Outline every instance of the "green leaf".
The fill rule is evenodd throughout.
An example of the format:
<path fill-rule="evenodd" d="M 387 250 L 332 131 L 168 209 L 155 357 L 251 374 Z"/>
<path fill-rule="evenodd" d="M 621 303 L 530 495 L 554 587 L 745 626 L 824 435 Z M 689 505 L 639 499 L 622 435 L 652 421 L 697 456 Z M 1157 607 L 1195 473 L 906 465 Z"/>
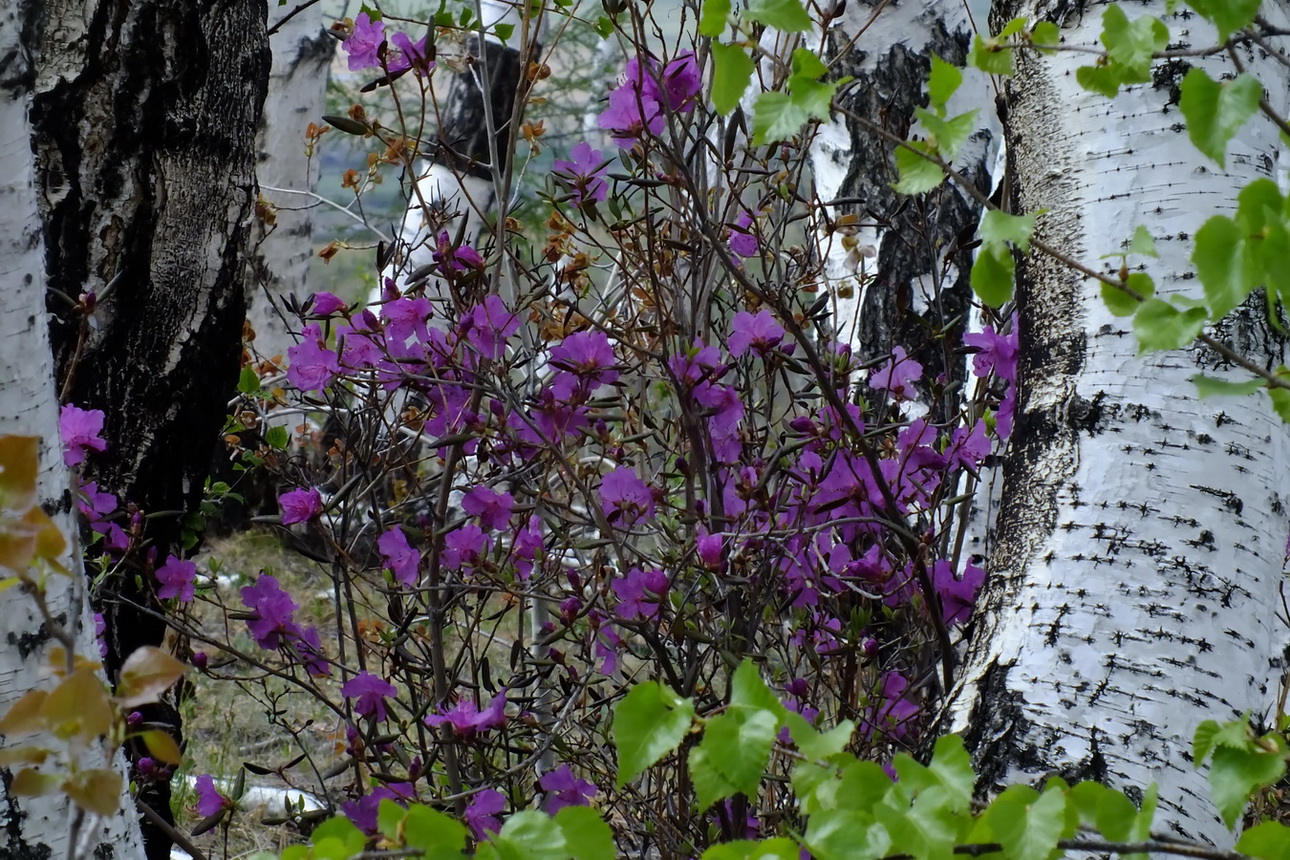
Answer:
<path fill-rule="evenodd" d="M 891 853 L 893 841 L 884 824 L 873 821 L 872 817 L 849 810 L 830 810 L 810 816 L 804 842 L 810 853 L 818 860 L 876 860 Z M 901 844 L 901 852 L 908 850 L 908 846 Z"/>
<path fill-rule="evenodd" d="M 947 103 L 960 86 L 963 79 L 962 71 L 958 67 L 946 62 L 934 52 L 931 56 L 931 66 L 928 84 L 929 103 L 939 116 L 945 116 Z"/>
<path fill-rule="evenodd" d="M 1000 307 L 1012 298 L 1014 285 L 1015 262 L 1011 251 L 1003 244 L 982 245 L 979 250 L 970 275 L 971 284 L 975 293 L 983 302 L 992 307 Z"/>
<path fill-rule="evenodd" d="M 947 794 L 951 811 L 959 812 L 969 809 L 973 793 L 975 778 L 970 758 L 959 735 L 947 735 L 938 739 L 934 747 L 931 762 L 918 777 L 928 779 L 923 791 L 935 785 Z"/>
<path fill-rule="evenodd" d="M 1122 68 L 1121 77 L 1125 83 L 1150 83 L 1150 66 L 1153 53 L 1164 49 L 1168 43 L 1169 33 L 1167 28 L 1159 19 L 1149 16 L 1140 17 L 1130 22 L 1120 6 L 1113 4 L 1107 8 L 1103 15 L 1103 32 L 1101 38 L 1111 61 Z"/>
<path fill-rule="evenodd" d="M 985 213 L 979 229 L 981 239 L 986 244 L 1007 242 L 1019 247 L 1024 253 L 1028 248 L 1029 242 L 1034 232 L 1037 213 L 1022 215 L 1011 215 L 998 210 L 992 210 Z"/>
<path fill-rule="evenodd" d="M 1186 119 L 1189 137 L 1194 145 L 1220 165 L 1224 167 L 1227 144 L 1240 128 L 1258 111 L 1263 89 L 1259 81 L 1249 74 L 1242 74 L 1233 80 L 1221 83 L 1213 80 L 1200 67 L 1192 67 L 1181 84 L 1180 108 Z"/>
<path fill-rule="evenodd" d="M 615 24 L 613 20 L 606 16 L 602 15 L 597 17 L 594 27 L 595 32 L 603 39 L 609 38 L 615 30 Z"/>
<path fill-rule="evenodd" d="M 1060 30 L 1054 22 L 1048 21 L 1040 21 L 1035 24 L 1031 32 L 1031 43 L 1045 53 L 1054 53 L 1051 51 L 1044 51 L 1042 46 L 1059 45 L 1061 41 Z"/>
<path fill-rule="evenodd" d="M 1231 34 L 1246 27 L 1251 24 L 1263 0 L 1189 0 L 1189 4 L 1195 11 L 1215 25 L 1219 31 L 1219 41 L 1226 41 Z"/>
<path fill-rule="evenodd" d="M 1086 781 L 1075 785 L 1068 793 L 1068 800 L 1078 811 L 1082 820 L 1094 826 L 1109 841 L 1129 841 L 1134 823 L 1138 815 L 1138 810 L 1129 798 L 1122 793 L 1096 782 Z"/>
<path fill-rule="evenodd" d="M 1214 750 L 1209 775 L 1213 798 L 1227 827 L 1232 827 L 1241 815 L 1252 793 L 1257 789 L 1273 784 L 1285 774 L 1286 762 L 1281 755 L 1260 751 L 1251 752 L 1220 746 Z"/>
<path fill-rule="evenodd" d="M 383 798 L 379 801 L 377 822 L 380 833 L 389 840 L 399 842 L 398 834 L 399 826 L 407 816 L 408 812 L 406 808 L 387 798 Z"/>
<path fill-rule="evenodd" d="M 501 831 L 493 840 L 500 856 L 506 860 L 567 860 L 569 851 L 562 828 L 548 814 L 535 810 L 524 810 L 511 815 L 503 825 Z"/>
<path fill-rule="evenodd" d="M 1258 273 L 1246 239 L 1246 233 L 1231 219 L 1221 216 L 1213 216 L 1197 231 L 1192 258 L 1203 286 L 1207 303 L 1214 319 L 1219 319 L 1243 302 L 1258 284 Z"/>
<path fill-rule="evenodd" d="M 916 194 L 929 191 L 939 186 L 944 179 L 944 173 L 936 163 L 921 156 L 917 152 L 929 152 L 928 144 L 920 141 L 912 141 L 906 146 L 897 147 L 894 154 L 900 177 L 899 181 L 894 185 L 895 190 L 903 194 Z"/>
<path fill-rule="evenodd" d="M 974 35 L 972 47 L 967 58 L 968 64 L 988 74 L 1011 76 L 1014 70 L 1013 61 L 1013 49 L 1002 47 L 997 39 L 986 39 L 979 35 Z"/>
<path fill-rule="evenodd" d="M 499 41 L 504 45 L 508 43 L 514 31 L 515 25 L 507 23 L 496 23 L 493 27 L 493 31 Z"/>
<path fill-rule="evenodd" d="M 806 720 L 795 712 L 787 712 L 782 719 L 787 726 L 791 737 L 801 753 L 809 759 L 821 760 L 840 753 L 844 750 L 855 730 L 855 722 L 846 719 L 830 730 L 822 733 L 817 730 Z"/>
<path fill-rule="evenodd" d="M 701 860 L 799 860 L 800 850 L 797 844 L 790 838 L 778 837 L 762 841 L 740 840 L 711 846 L 701 855 Z"/>
<path fill-rule="evenodd" d="M 749 19 L 786 32 L 803 32 L 811 29 L 812 23 L 810 16 L 800 0 L 749 0 L 744 11 L 745 16 Z"/>
<path fill-rule="evenodd" d="M 1057 856 L 1057 844 L 1065 829 L 1065 793 L 1059 790 L 1048 790 L 1041 795 L 1030 787 L 1018 785 L 1007 789 L 992 802 L 987 813 L 995 837 L 1010 856 L 1032 860 Z"/>
<path fill-rule="evenodd" d="M 947 802 L 947 796 L 940 789 L 920 793 L 911 806 L 899 800 L 896 792 L 890 793 L 881 806 L 877 815 L 894 843 L 904 852 L 920 858 L 943 858 L 949 860 L 959 830 L 957 818 Z"/>
<path fill-rule="evenodd" d="M 707 759 L 737 791 L 754 797 L 762 776 L 768 763 L 778 728 L 778 720 L 772 711 L 758 709 L 731 707 L 725 712 L 708 720 L 700 746 L 705 752 Z"/>
<path fill-rule="evenodd" d="M 757 146 L 790 138 L 796 134 L 810 117 L 806 110 L 793 102 L 789 94 L 777 92 L 766 92 L 758 95 L 754 105 L 754 118 L 753 143 Z"/>
<path fill-rule="evenodd" d="M 713 107 L 723 115 L 729 114 L 739 103 L 748 86 L 755 68 L 755 62 L 742 47 L 714 42 L 711 45 L 714 66 L 712 90 Z"/>
<path fill-rule="evenodd" d="M 1101 289 L 1103 300 L 1112 314 L 1118 317 L 1132 316 L 1140 306 L 1140 302 L 1129 293 L 1115 286 L 1103 283 Z M 1125 283 L 1126 287 L 1145 299 L 1154 295 L 1154 283 L 1151 277 L 1144 273 L 1130 273 Z"/>
<path fill-rule="evenodd" d="M 894 783 L 880 765 L 871 761 L 857 761 L 845 766 L 839 779 L 836 795 L 836 807 L 872 814 L 876 808 L 885 801 L 893 789 Z"/>
<path fill-rule="evenodd" d="M 411 804 L 408 809 L 404 825 L 404 835 L 407 846 L 421 850 L 434 859 L 454 860 L 463 856 L 468 834 L 466 827 L 449 815 L 422 804 Z"/>
<path fill-rule="evenodd" d="M 1220 731 L 1220 726 L 1215 720 L 1205 720 L 1196 729 L 1193 740 L 1193 766 L 1198 769 L 1205 763 L 1217 741 L 1217 737 Z"/>
<path fill-rule="evenodd" d="M 657 682 L 645 682 L 634 687 L 615 707 L 612 734 L 618 753 L 618 777 L 617 784 L 619 788 L 677 748 L 690 730 L 694 715 L 693 700 L 680 698 Z"/>
<path fill-rule="evenodd" d="M 239 393 L 250 395 L 258 392 L 261 388 L 260 380 L 254 369 L 249 366 L 241 368 L 237 388 Z"/>
<path fill-rule="evenodd" d="M 1140 353 L 1151 351 L 1177 349 L 1191 344 L 1200 333 L 1209 316 L 1204 309 L 1197 308 L 1181 311 L 1163 300 L 1150 298 L 1140 306 L 1134 317 L 1134 329 L 1140 343 Z"/>
<path fill-rule="evenodd" d="M 915 108 L 915 114 L 922 123 L 928 134 L 928 143 L 934 146 L 944 161 L 952 161 L 963 144 L 977 128 L 976 117 L 978 111 L 974 110 L 950 119 L 943 119 L 923 108 Z"/>
<path fill-rule="evenodd" d="M 1076 70 L 1076 81 L 1083 89 L 1101 94 L 1109 98 L 1113 98 L 1117 95 L 1122 79 L 1119 67 L 1107 66 L 1083 66 Z"/>
<path fill-rule="evenodd" d="M 268 428 L 265 434 L 265 443 L 276 450 L 286 450 L 290 441 L 290 436 L 286 427 L 281 425 L 275 425 Z"/>
<path fill-rule="evenodd" d="M 720 36 L 725 30 L 732 8 L 732 0 L 704 0 L 699 25 L 699 31 L 702 35 L 715 38 Z"/>
<path fill-rule="evenodd" d="M 1282 388 L 1270 388 L 1269 394 L 1275 413 L 1286 423 L 1290 423 L 1290 390 Z"/>
<path fill-rule="evenodd" d="M 609 826 L 594 809 L 583 806 L 568 806 L 561 809 L 555 816 L 555 821 L 560 827 L 569 851 L 575 860 L 613 860 L 615 853 L 613 834 Z"/>
<path fill-rule="evenodd" d="M 367 843 L 367 836 L 345 816 L 336 816 L 320 824 L 311 835 L 311 841 L 317 846 L 321 840 L 334 840 L 345 848 L 347 852 L 344 856 L 361 852 Z"/>
<path fill-rule="evenodd" d="M 1202 399 L 1215 396 L 1246 396 L 1264 388 L 1266 384 L 1265 380 L 1258 378 L 1237 382 L 1196 374 L 1191 379 L 1198 389 L 1198 396 Z"/>
<path fill-rule="evenodd" d="M 1290 860 L 1290 829 L 1280 822 L 1266 821 L 1244 832 L 1235 847 L 1237 851 L 1249 856 L 1266 860 Z"/>
<path fill-rule="evenodd" d="M 702 745 L 691 748 L 688 760 L 688 766 L 691 779 L 695 789 L 699 810 L 703 812 L 717 802 L 738 793 L 739 789 L 725 777 L 723 771 L 716 766 L 708 749 Z"/>
<path fill-rule="evenodd" d="M 1129 244 L 1128 252 L 1132 254 L 1149 256 L 1155 259 L 1159 256 L 1155 245 L 1155 241 L 1145 226 L 1139 225 L 1135 230 Z"/>
<path fill-rule="evenodd" d="M 778 719 L 782 719 L 789 711 L 765 683 L 761 676 L 756 663 L 751 660 L 744 659 L 734 673 L 731 680 L 730 703 L 731 707 L 759 709 L 769 711 Z"/>

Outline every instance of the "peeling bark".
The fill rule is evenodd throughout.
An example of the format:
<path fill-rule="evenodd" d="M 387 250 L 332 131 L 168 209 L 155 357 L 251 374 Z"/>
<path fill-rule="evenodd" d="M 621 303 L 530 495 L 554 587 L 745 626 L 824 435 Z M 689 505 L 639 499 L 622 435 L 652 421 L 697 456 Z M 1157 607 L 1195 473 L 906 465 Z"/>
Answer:
<path fill-rule="evenodd" d="M 268 72 L 264 3 L 229 0 L 195 4 L 184 0 L 60 0 L 41 5 L 34 16 L 36 92 L 32 115 L 52 314 L 51 335 L 62 398 L 79 406 L 105 410 L 108 451 L 94 458 L 92 477 L 104 488 L 152 513 L 172 512 L 149 520 L 148 536 L 161 559 L 179 547 L 182 518 L 201 498 L 213 451 L 237 377 L 245 306 L 246 253 L 256 195 L 254 148 Z M 130 606 L 155 604 L 145 569 L 140 589 L 131 570 L 96 594 L 110 625 L 109 676 L 136 647 L 163 642 L 165 623 Z M 147 783 L 140 797 L 168 818 L 169 785 Z M 98 300 L 92 319 L 72 314 L 68 300 L 91 292 Z M 167 857 L 170 843 L 159 832 L 148 832 L 149 857 Z M 177 725 L 178 713 L 167 707 L 148 717 Z"/>
<path fill-rule="evenodd" d="M 1004 471 L 1003 499 L 987 591 L 952 720 L 973 746 L 985 790 L 1054 773 L 1071 780 L 1098 779 L 1125 791 L 1160 786 L 1160 830 L 1229 847 L 1234 840 L 1215 815 L 1206 778 L 1190 761 L 1191 738 L 1199 721 L 1232 719 L 1247 709 L 1266 715 L 1275 703 L 1287 631 L 1276 618 L 1286 538 L 1290 433 L 1263 398 L 1198 400 L 1190 376 L 1230 374 L 1206 349 L 1194 348 L 1139 358 L 1129 323 L 1108 314 L 1096 283 L 1033 253 L 1019 264 L 1017 291 L 1021 340 L 1017 423 Z M 1281 147 L 1271 124 L 1253 121 L 1231 143 L 1227 172 L 1216 171 L 1190 144 L 1172 96 L 1168 68 L 1151 85 L 1131 87 L 1113 101 L 1078 89 L 1073 72 L 1088 56 L 1063 52 L 1052 58 L 1019 55 L 1017 75 L 1006 84 L 1006 127 L 1013 212 L 1048 211 L 1038 221 L 1038 236 L 1086 263 L 1119 267 L 1098 257 L 1119 250 L 1139 224 L 1149 229 L 1162 256 L 1147 267 L 1162 295 L 1197 292 L 1188 260 L 1191 235 L 1214 210 L 1231 209 L 1242 184 L 1275 174 Z M 1053 17 L 1069 46 L 1097 44 L 1104 2 L 1067 14 L 1067 3 L 1007 2 L 996 4 L 996 18 Z M 1286 348 L 1249 306 L 1223 325 L 1221 335 L 1258 363 L 1274 366 L 1286 360 Z M 1197 15 L 1167 17 L 1174 49 L 1211 44 L 1215 38 Z M 1247 51 L 1240 58 L 1273 93 L 1287 92 L 1284 70 Z M 1164 15 L 1164 0 L 1134 5 L 1130 15 Z M 1221 58 L 1204 60 L 1212 77 L 1228 70 Z M 1283 19 L 1286 3 L 1270 12 Z"/>

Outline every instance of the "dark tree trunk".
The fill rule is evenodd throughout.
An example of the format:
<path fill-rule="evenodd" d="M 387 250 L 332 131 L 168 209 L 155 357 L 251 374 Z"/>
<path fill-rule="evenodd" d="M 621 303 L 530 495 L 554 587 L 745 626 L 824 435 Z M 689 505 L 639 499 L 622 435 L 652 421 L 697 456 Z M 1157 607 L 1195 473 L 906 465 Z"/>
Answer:
<path fill-rule="evenodd" d="M 62 400 L 105 412 L 109 451 L 94 457 L 90 478 L 152 515 L 145 534 L 156 550 L 156 564 L 180 548 L 183 514 L 198 503 L 239 368 L 245 301 L 246 251 L 256 197 L 255 138 L 267 82 L 269 60 L 263 0 L 135 0 L 67 0 L 45 4 L 39 19 L 36 97 L 32 113 L 50 286 L 51 331 Z M 148 569 L 137 568 L 101 588 L 96 598 L 109 623 L 109 675 L 135 647 L 163 642 L 167 625 L 132 604 L 157 608 Z M 169 818 L 169 785 L 161 781 L 141 792 L 143 801 Z M 69 301 L 91 291 L 98 299 L 93 316 L 73 312 Z M 168 856 L 169 841 L 155 831 L 147 834 L 149 857 Z M 147 716 L 179 722 L 172 709 Z"/>

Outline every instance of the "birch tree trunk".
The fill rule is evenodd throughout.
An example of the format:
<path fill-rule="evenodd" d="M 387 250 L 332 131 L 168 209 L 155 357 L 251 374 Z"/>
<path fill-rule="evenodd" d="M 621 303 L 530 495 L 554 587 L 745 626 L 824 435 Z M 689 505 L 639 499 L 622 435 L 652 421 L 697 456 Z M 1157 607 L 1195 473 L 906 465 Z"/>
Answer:
<path fill-rule="evenodd" d="M 306 279 L 312 253 L 313 209 L 308 193 L 316 187 L 322 160 L 304 157 L 305 134 L 310 122 L 320 122 L 325 107 L 328 67 L 335 52 L 335 40 L 324 31 L 321 4 L 316 4 L 289 17 L 298 6 L 269 4 L 269 26 L 280 28 L 270 36 L 272 59 L 270 79 L 257 141 L 257 178 L 262 199 L 271 207 L 272 225 L 260 218 L 256 223 L 252 263 L 255 277 L 247 296 L 247 321 L 255 335 L 254 348 L 264 358 L 282 357 L 294 342 L 282 317 L 280 298 L 293 294 L 303 299 L 308 293 Z"/>
<path fill-rule="evenodd" d="M 58 401 L 43 298 L 46 277 L 28 113 L 32 94 L 32 3 L 0 1 L 0 153 L 0 434 L 40 437 L 39 503 L 69 539 L 70 552 L 64 562 L 74 570 L 79 569 L 70 477 L 62 459 L 58 422 Z M 65 794 L 18 798 L 9 794 L 12 772 L 0 770 L 0 855 L 15 858 L 69 857 L 69 840 L 77 834 L 76 856 L 114 857 L 126 860 L 143 856 L 141 829 L 128 791 L 122 791 L 120 814 L 74 825 L 76 814 Z M 17 587 L 0 590 L 0 639 L 9 644 L 0 651 L 0 714 L 27 692 L 48 682 L 49 647 L 52 639 L 32 597 Z M 48 597 L 51 611 L 62 619 L 84 655 L 97 655 L 93 624 L 82 582 L 53 576 Z M 124 772 L 125 760 L 119 755 L 116 764 Z M 86 767 L 102 766 L 102 762 L 84 761 Z"/>
<path fill-rule="evenodd" d="M 1190 763 L 1191 739 L 1199 721 L 1231 719 L 1247 709 L 1266 716 L 1276 701 L 1287 630 L 1277 618 L 1288 525 L 1287 430 L 1263 398 L 1198 400 L 1189 378 L 1199 372 L 1222 376 L 1227 369 L 1211 351 L 1195 348 L 1141 357 L 1126 321 L 1109 316 L 1094 282 L 1034 252 L 1018 267 L 1017 300 L 1020 316 L 1019 404 L 987 590 L 953 714 L 953 726 L 970 740 L 986 789 L 1055 772 L 1071 781 L 1092 778 L 1126 790 L 1160 784 L 1159 831 L 1229 846 L 1233 840 L 1214 812 L 1205 775 Z M 1229 146 L 1227 172 L 1217 170 L 1190 145 L 1174 99 L 1188 63 L 1158 65 L 1153 85 L 1132 87 L 1113 100 L 1082 91 L 1074 73 L 1090 56 L 1066 51 L 1051 58 L 1019 55 L 1016 77 L 1007 82 L 1005 125 L 1013 212 L 1041 211 L 1037 236 L 1084 262 L 1119 268 L 1099 256 L 1117 252 L 1140 224 L 1155 238 L 1161 256 L 1147 267 L 1161 294 L 1198 293 L 1188 260 L 1192 235 L 1209 214 L 1233 208 L 1238 188 L 1257 177 L 1279 175 L 1281 150 L 1275 128 L 1258 117 Z M 1075 12 L 1068 3 L 1015 0 L 996 3 L 995 26 L 1014 16 L 1055 17 L 1067 46 L 1097 46 L 1104 2 L 1091 2 Z M 1286 360 L 1285 347 L 1249 307 L 1215 332 L 1257 363 L 1274 366 Z M 1171 50 L 1215 44 L 1217 38 L 1197 15 L 1165 17 L 1165 1 L 1134 4 L 1129 15 L 1155 14 L 1171 27 Z M 1288 86 L 1283 68 L 1242 48 L 1241 60 L 1282 103 Z M 1233 68 L 1221 54 L 1202 61 L 1215 79 Z M 1281 24 L 1287 4 L 1275 2 L 1263 8 Z"/>
<path fill-rule="evenodd" d="M 833 226 L 819 235 L 833 311 L 832 325 L 840 341 L 851 345 L 856 356 L 865 361 L 887 357 L 896 344 L 904 345 L 927 370 L 927 378 L 963 379 L 964 364 L 948 351 L 961 341 L 962 327 L 970 301 L 971 250 L 962 247 L 980 219 L 980 206 L 952 182 L 913 198 L 897 193 L 892 186 L 898 178 L 890 142 L 864 125 L 869 122 L 904 140 L 917 131 L 914 108 L 926 105 L 926 86 L 932 53 L 953 64 L 963 65 L 975 28 L 969 5 L 961 0 L 931 0 L 898 4 L 875 0 L 848 2 L 829 36 L 830 55 L 838 56 L 833 73 L 853 78 L 838 105 L 850 113 L 821 126 L 810 155 L 818 195 Z M 987 195 L 999 137 L 990 93 L 979 74 L 966 83 L 949 107 L 951 116 L 978 108 L 978 130 L 960 152 L 954 166 Z M 942 339 L 928 337 L 956 318 L 961 322 Z M 869 248 L 874 257 L 861 256 L 857 249 Z"/>
<path fill-rule="evenodd" d="M 151 514 L 146 531 L 159 563 L 180 548 L 183 516 L 199 503 L 240 364 L 249 236 L 256 198 L 255 135 L 265 94 L 269 63 L 263 2 L 152 0 L 123 4 L 102 0 L 55 0 L 30 6 L 26 22 L 35 36 L 35 96 L 32 117 L 50 292 L 51 332 L 61 398 L 82 407 L 103 409 L 109 450 L 95 458 L 93 476 L 102 488 Z M 147 561 L 102 586 L 97 596 L 108 619 L 109 678 L 127 655 L 142 645 L 162 645 L 167 626 L 157 614 L 131 608 L 137 604 L 158 609 Z M 169 820 L 168 782 L 146 782 L 139 798 Z M 149 857 L 167 857 L 170 840 L 151 829 L 147 834 Z M 93 316 L 68 312 L 72 301 L 84 293 L 96 296 Z M 168 705 L 144 715 L 178 728 L 178 712 Z"/>

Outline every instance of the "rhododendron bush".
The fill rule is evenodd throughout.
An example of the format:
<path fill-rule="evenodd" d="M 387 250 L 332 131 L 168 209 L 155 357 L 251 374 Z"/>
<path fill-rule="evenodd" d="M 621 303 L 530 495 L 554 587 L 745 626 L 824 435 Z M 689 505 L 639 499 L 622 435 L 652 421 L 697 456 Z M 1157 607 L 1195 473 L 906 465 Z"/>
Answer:
<path fill-rule="evenodd" d="M 546 142 L 520 121 L 505 125 L 519 165 L 540 156 L 554 159 L 541 187 L 546 235 L 514 235 L 504 207 L 494 232 L 467 235 L 456 214 L 424 203 L 422 240 L 378 249 L 378 293 L 369 304 L 322 293 L 291 303 L 299 335 L 284 372 L 248 361 L 227 433 L 238 466 L 271 475 L 279 487 L 275 524 L 318 565 L 312 593 L 293 593 L 268 571 L 230 590 L 179 558 L 151 559 L 152 578 L 210 677 L 289 684 L 329 710 L 343 739 L 334 759 L 290 777 L 374 836 L 383 804 L 432 803 L 459 816 L 475 839 L 489 840 L 505 814 L 535 806 L 552 814 L 593 803 L 606 815 L 623 850 L 685 857 L 716 841 L 787 832 L 797 813 L 786 785 L 713 793 L 712 772 L 740 787 L 749 764 L 673 756 L 637 779 L 621 780 L 610 736 L 612 710 L 636 681 L 658 680 L 707 716 L 728 705 L 734 667 L 753 659 L 785 707 L 808 725 L 856 724 L 853 752 L 883 764 L 923 745 L 985 573 L 965 548 L 974 493 L 1011 431 L 1018 323 L 992 314 L 967 337 L 961 319 L 889 348 L 840 341 L 815 236 L 827 233 L 802 169 L 810 134 L 756 147 L 707 103 L 703 52 L 667 46 L 631 57 L 599 106 L 591 138 Z M 364 7 L 343 45 L 350 69 L 397 83 L 404 96 L 389 117 L 357 105 L 343 131 L 363 135 L 395 177 L 433 149 L 418 104 L 432 117 L 442 69 L 408 23 L 387 21 Z M 81 496 L 108 559 L 139 550 L 139 527 L 128 534 L 90 483 Z M 68 406 L 62 423 L 71 465 L 95 454 L 102 420 Z M 774 739 L 791 748 L 789 729 L 748 723 L 745 742 L 766 747 L 762 767 L 786 779 L 792 758 L 769 752 Z M 200 814 L 220 820 L 237 806 L 206 774 L 197 781 Z M 215 632 L 183 623 L 195 600 L 212 604 L 226 619 Z M 321 592 L 332 607 L 321 620 L 301 610 Z M 643 25 L 633 5 L 607 28 Z M 861 253 L 852 279 L 869 287 Z M 929 283 L 923 302 L 940 303 L 939 285 Z M 711 150 L 719 140 L 737 141 L 723 158 Z"/>

